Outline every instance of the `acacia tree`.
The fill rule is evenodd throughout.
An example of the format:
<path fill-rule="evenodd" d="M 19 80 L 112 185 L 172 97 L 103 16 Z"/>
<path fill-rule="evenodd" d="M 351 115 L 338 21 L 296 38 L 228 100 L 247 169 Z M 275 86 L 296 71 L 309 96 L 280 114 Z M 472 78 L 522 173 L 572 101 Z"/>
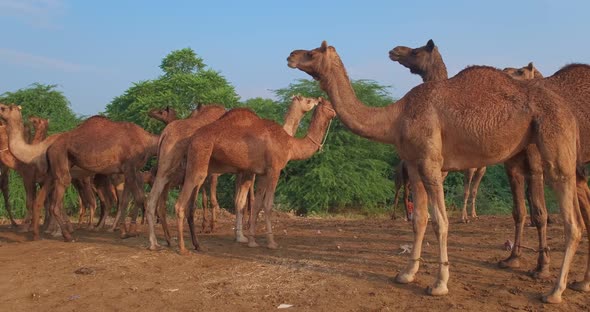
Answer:
<path fill-rule="evenodd" d="M 115 98 L 106 108 L 105 115 L 114 120 L 123 120 L 133 122 L 152 132 L 159 132 L 163 127 L 160 122 L 153 120 L 147 116 L 147 112 L 152 108 L 169 106 L 177 110 L 180 118 L 187 116 L 199 104 L 217 103 L 229 107 L 235 107 L 238 103 L 239 98 L 234 89 L 220 73 L 207 67 L 202 58 L 198 57 L 190 47 L 173 51 L 164 58 L 159 66 L 163 73 L 155 79 L 142 81 L 135 83 L 121 95 Z"/>

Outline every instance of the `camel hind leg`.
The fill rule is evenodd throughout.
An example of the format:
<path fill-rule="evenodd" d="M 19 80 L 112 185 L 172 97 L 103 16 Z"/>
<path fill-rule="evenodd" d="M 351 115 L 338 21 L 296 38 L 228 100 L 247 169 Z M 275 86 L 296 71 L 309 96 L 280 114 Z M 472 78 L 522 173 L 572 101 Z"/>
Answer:
<path fill-rule="evenodd" d="M 569 285 L 570 288 L 579 291 L 590 292 L 590 190 L 585 179 L 579 179 L 577 183 L 577 187 L 578 199 L 584 223 L 589 240 L 588 245 L 587 264 L 585 273 L 584 277 L 582 281 L 576 281 Z"/>
<path fill-rule="evenodd" d="M 574 117 L 560 111 L 553 114 L 546 114 L 544 120 L 538 123 L 536 143 L 543 161 L 544 174 L 557 196 L 564 222 L 565 242 L 565 251 L 559 275 L 553 290 L 542 298 L 545 303 L 558 303 L 562 301 L 562 293 L 566 289 L 569 270 L 577 248 L 581 239 L 582 217 L 576 194 L 576 172 L 577 162 L 578 132 L 577 125 L 571 122 Z"/>
<path fill-rule="evenodd" d="M 248 239 L 244 236 L 243 232 L 244 224 L 244 215 L 245 207 L 249 198 L 249 194 L 251 187 L 253 183 L 254 176 L 246 173 L 242 173 L 236 176 L 236 188 L 234 200 L 234 204 L 236 216 L 235 227 L 235 236 L 236 242 L 247 243 Z M 250 217 L 248 221 L 250 221 Z"/>
<path fill-rule="evenodd" d="M 155 233 L 155 223 L 156 209 L 163 204 L 165 213 L 166 200 L 168 193 L 169 178 L 166 174 L 165 170 L 158 170 L 151 190 L 147 197 L 146 204 L 146 215 L 149 231 L 149 239 L 150 245 L 147 249 L 153 250 L 157 250 L 160 246 L 157 241 Z M 165 216 L 162 222 L 162 226 L 166 223 Z M 165 229 L 167 231 L 167 223 Z M 161 218 L 164 216 L 158 216 Z"/>

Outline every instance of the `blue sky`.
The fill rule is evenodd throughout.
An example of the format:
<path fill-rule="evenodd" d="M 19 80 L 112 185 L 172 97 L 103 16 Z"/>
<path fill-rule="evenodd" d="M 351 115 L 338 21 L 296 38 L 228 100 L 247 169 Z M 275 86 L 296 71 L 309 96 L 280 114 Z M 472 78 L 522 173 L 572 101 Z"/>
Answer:
<path fill-rule="evenodd" d="M 565 64 L 573 62 L 590 63 L 590 18 L 590 2 L 586 1 L 390 1 L 211 1 L 126 1 L 0 0 L 0 93 L 25 87 L 34 82 L 57 84 L 69 99 L 76 114 L 90 115 L 104 110 L 105 105 L 135 82 L 157 77 L 160 73 L 158 66 L 162 58 L 172 50 L 191 46 L 213 69 L 220 71 L 235 87 L 242 99 L 259 96 L 272 97 L 270 90 L 285 87 L 296 78 L 309 78 L 304 73 L 288 68 L 285 59 L 293 49 L 318 47 L 323 40 L 336 47 L 352 79 L 373 79 L 383 84 L 392 86 L 391 92 L 397 98 L 422 81 L 404 68 L 388 59 L 387 52 L 396 45 L 421 46 L 431 37 L 439 47 L 451 76 L 468 65 L 481 64 L 499 67 L 522 66 L 532 60 L 546 77 Z"/>

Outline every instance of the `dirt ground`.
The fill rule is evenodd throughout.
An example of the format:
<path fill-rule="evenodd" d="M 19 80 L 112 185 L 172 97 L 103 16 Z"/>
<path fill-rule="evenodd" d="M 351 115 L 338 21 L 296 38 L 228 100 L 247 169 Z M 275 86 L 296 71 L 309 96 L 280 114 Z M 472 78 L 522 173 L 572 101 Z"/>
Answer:
<path fill-rule="evenodd" d="M 451 222 L 449 240 L 450 273 L 449 296 L 431 297 L 424 294 L 424 289 L 435 279 L 437 244 L 430 224 L 426 237 L 422 264 L 416 282 L 406 285 L 395 284 L 392 279 L 406 263 L 410 255 L 401 252 L 400 245 L 413 243 L 411 225 L 403 220 L 328 218 L 300 218 L 285 214 L 275 214 L 274 229 L 280 249 L 252 248 L 233 242 L 233 216 L 226 214 L 220 220 L 218 233 L 201 235 L 201 240 L 208 251 L 181 257 L 174 246 L 154 253 L 147 250 L 146 227 L 140 237 L 121 240 L 114 233 L 77 230 L 75 243 L 65 243 L 59 238 L 46 237 L 42 241 L 31 242 L 28 235 L 16 233 L 7 225 L 0 225 L 0 311 L 274 311 L 282 304 L 294 305 L 284 311 L 456 311 L 510 311 L 515 310 L 590 311 L 590 294 L 566 290 L 563 304 L 546 306 L 539 301 L 540 295 L 550 291 L 563 255 L 563 229 L 560 223 L 549 227 L 553 280 L 537 281 L 527 275 L 527 271 L 535 266 L 536 254 L 532 251 L 525 251 L 523 268 L 513 270 L 498 269 L 497 262 L 509 254 L 502 246 L 507 239 L 513 239 L 512 220 L 510 216 L 487 216 L 468 224 L 457 223 L 456 216 Z M 584 237 L 570 274 L 570 280 L 582 278 L 588 253 L 588 239 Z M 527 227 L 524 245 L 536 247 L 536 230 Z M 89 275 L 74 273 L 81 268 Z M 259 243 L 266 243 L 261 233 Z M 187 231 L 184 236 L 191 241 Z"/>

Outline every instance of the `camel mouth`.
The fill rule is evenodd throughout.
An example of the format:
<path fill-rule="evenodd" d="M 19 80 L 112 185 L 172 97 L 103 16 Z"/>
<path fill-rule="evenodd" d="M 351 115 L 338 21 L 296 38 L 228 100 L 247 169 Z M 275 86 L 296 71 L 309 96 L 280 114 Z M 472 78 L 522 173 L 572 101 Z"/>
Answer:
<path fill-rule="evenodd" d="M 399 61 L 402 56 L 403 55 L 398 54 L 395 50 L 396 49 L 389 51 L 389 58 L 393 61 Z"/>
<path fill-rule="evenodd" d="M 290 56 L 288 59 L 287 57 L 288 67 L 293 68 L 297 68 L 297 63 L 295 61 L 291 60 Z"/>

